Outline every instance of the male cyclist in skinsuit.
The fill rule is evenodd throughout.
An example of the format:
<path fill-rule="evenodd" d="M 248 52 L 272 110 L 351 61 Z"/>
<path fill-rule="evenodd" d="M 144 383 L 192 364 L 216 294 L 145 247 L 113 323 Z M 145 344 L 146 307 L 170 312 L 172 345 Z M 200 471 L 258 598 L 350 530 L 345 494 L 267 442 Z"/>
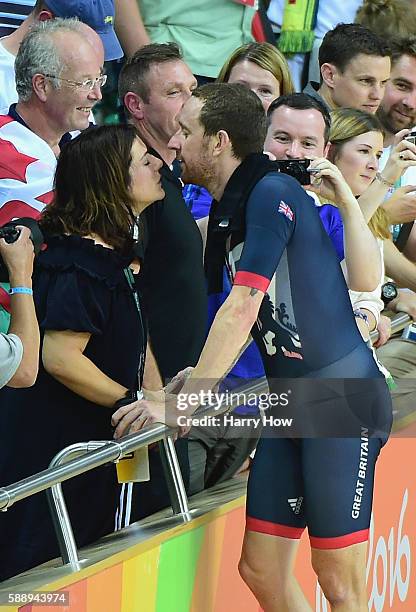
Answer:
<path fill-rule="evenodd" d="M 294 398 L 282 416 L 294 415 L 295 429 L 284 437 L 267 427 L 257 449 L 249 480 L 246 529 L 240 572 L 266 612 L 311 610 L 292 572 L 301 533 L 307 525 L 311 542 L 312 564 L 323 590 L 334 611 L 363 612 L 367 609 L 365 582 L 366 544 L 370 519 L 375 461 L 391 427 L 391 407 L 388 389 L 370 351 L 358 331 L 338 261 L 312 200 L 293 178 L 280 174 L 266 156 L 261 155 L 266 127 L 264 113 L 256 96 L 240 85 L 214 84 L 197 89 L 179 115 L 180 130 L 170 141 L 181 163 L 183 180 L 205 186 L 216 200 L 210 213 L 205 260 L 210 291 L 217 291 L 225 260 L 233 283 L 231 293 L 217 314 L 198 363 L 182 388 L 181 395 L 209 390 L 228 371 L 251 334 L 260 349 L 271 392 L 292 386 Z M 119 410 L 113 417 L 119 436 L 129 428 L 133 432 L 154 421 L 177 422 L 176 397 L 166 396 L 165 402 L 143 400 Z M 316 179 L 340 205 L 353 195 L 331 183 L 327 170 L 317 168 Z"/>

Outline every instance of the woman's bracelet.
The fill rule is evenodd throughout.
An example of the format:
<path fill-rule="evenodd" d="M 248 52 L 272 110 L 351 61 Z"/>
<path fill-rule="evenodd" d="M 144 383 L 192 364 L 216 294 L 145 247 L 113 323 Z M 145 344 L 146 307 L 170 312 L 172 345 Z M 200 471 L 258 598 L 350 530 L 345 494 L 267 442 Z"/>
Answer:
<path fill-rule="evenodd" d="M 375 177 L 379 182 L 388 187 L 392 187 L 395 185 L 395 181 L 392 182 L 387 179 L 379 172 L 377 172 Z"/>
<path fill-rule="evenodd" d="M 9 295 L 22 294 L 29 295 L 33 295 L 33 291 L 32 289 L 28 287 L 19 286 L 17 287 L 11 287 L 9 293 L 11 294 Z"/>

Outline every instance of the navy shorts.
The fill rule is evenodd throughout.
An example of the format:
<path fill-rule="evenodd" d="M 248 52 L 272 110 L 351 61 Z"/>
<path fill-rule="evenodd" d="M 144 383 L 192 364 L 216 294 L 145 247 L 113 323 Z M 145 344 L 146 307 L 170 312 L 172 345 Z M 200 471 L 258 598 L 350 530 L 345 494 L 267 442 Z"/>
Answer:
<path fill-rule="evenodd" d="M 340 437 L 316 435 L 290 438 L 286 437 L 267 436 L 267 428 L 263 429 L 249 477 L 247 500 L 247 530 L 294 539 L 300 538 L 303 531 L 307 526 L 312 547 L 323 549 L 341 548 L 367 540 L 371 516 L 375 466 L 380 451 L 387 439 L 391 424 L 391 405 L 390 394 L 384 381 L 367 381 L 366 385 L 373 389 L 375 402 L 365 402 L 367 409 L 366 419 L 370 427 L 362 426 L 359 434 L 353 437 Z"/>

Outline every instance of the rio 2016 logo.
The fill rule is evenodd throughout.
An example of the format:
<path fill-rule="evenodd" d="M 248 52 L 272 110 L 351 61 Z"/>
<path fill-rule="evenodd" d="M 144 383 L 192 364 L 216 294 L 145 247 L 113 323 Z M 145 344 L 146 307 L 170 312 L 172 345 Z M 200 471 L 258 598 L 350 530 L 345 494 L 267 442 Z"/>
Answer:
<path fill-rule="evenodd" d="M 408 594 L 411 571 L 411 551 L 409 537 L 402 533 L 405 513 L 408 502 L 408 489 L 404 493 L 397 529 L 391 527 L 387 541 L 384 536 L 379 536 L 375 547 L 374 528 L 374 517 L 372 517 L 370 527 L 366 573 L 366 581 L 371 587 L 368 605 L 369 612 L 381 612 L 388 609 L 392 609 L 396 593 L 401 603 L 405 601 Z M 329 605 L 320 588 L 319 584 L 316 584 L 316 612 L 329 612 Z"/>

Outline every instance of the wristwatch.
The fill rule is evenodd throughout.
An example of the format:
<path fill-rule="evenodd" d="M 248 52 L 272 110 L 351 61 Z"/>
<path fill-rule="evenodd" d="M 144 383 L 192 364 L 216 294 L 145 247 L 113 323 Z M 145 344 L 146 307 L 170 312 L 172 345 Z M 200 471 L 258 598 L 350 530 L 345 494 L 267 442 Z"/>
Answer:
<path fill-rule="evenodd" d="M 384 283 L 381 288 L 381 298 L 386 306 L 387 305 L 398 296 L 398 292 L 396 285 L 393 282 L 389 281 L 385 283 Z"/>

